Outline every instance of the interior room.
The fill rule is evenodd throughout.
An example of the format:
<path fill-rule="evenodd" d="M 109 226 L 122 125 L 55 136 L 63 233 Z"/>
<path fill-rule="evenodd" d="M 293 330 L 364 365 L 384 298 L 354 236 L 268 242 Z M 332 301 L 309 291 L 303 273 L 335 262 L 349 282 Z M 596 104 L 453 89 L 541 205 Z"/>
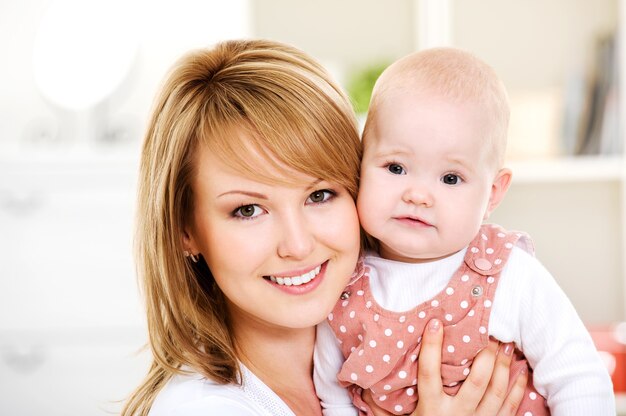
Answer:
<path fill-rule="evenodd" d="M 469 50 L 493 66 L 508 90 L 511 107 L 507 164 L 513 171 L 513 182 L 506 198 L 489 220 L 511 229 L 525 230 L 533 237 L 538 258 L 550 270 L 588 327 L 612 375 L 619 414 L 626 414 L 626 231 L 626 104 L 626 71 L 626 0 L 396 0 L 389 2 L 362 0 L 299 2 L 285 0 L 155 1 L 4 0 L 0 2 L 0 143 L 0 414 L 15 416 L 45 414 L 50 416 L 118 414 L 121 404 L 143 377 L 150 361 L 144 317 L 132 253 L 135 190 L 140 146 L 153 98 L 170 64 L 185 51 L 232 38 L 267 38 L 293 44 L 320 60 L 350 95 L 360 122 L 364 121 L 373 81 L 389 63 L 410 52 L 436 46 L 454 46 Z"/>

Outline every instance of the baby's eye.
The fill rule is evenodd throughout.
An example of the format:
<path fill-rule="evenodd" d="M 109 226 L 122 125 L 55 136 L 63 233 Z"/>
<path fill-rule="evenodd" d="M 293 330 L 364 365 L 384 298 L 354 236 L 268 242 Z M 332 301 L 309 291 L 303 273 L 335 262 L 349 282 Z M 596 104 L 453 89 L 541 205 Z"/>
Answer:
<path fill-rule="evenodd" d="M 387 166 L 387 167 L 389 171 L 390 172 L 395 175 L 401 175 L 406 174 L 405 170 L 404 169 L 401 165 L 394 163 L 392 163 Z"/>
<path fill-rule="evenodd" d="M 263 213 L 263 211 L 260 207 L 256 205 L 251 204 L 249 205 L 244 205 L 238 208 L 234 212 L 234 216 L 243 218 L 247 219 L 249 218 L 253 218 Z"/>
<path fill-rule="evenodd" d="M 327 201 L 333 197 L 335 193 L 329 190 L 325 189 L 323 190 L 317 190 L 311 193 L 308 198 L 307 202 L 316 203 L 322 203 Z"/>
<path fill-rule="evenodd" d="M 454 174 L 447 174 L 442 177 L 443 184 L 444 183 L 450 185 L 455 185 L 461 182 L 462 180 L 458 175 Z"/>

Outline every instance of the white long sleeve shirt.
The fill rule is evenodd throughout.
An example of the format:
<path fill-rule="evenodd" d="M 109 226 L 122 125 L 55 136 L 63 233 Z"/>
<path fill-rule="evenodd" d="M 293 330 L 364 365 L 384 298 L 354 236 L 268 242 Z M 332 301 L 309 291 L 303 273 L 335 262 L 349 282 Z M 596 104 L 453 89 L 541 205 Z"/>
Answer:
<path fill-rule="evenodd" d="M 612 384 L 608 373 L 598 354 L 589 334 L 569 300 L 550 274 L 537 259 L 515 246 L 502 272 L 492 307 L 488 331 L 490 335 L 503 342 L 513 342 L 525 355 L 534 372 L 533 377 L 535 389 L 546 397 L 553 416 L 614 416 L 616 412 Z M 373 254 L 366 256 L 364 263 L 370 267 L 370 285 L 374 299 L 384 308 L 396 312 L 407 311 L 433 297 L 445 288 L 453 274 L 462 264 L 466 250 L 441 260 L 427 263 L 403 263 L 383 259 Z M 336 378 L 344 359 L 334 334 L 326 322 L 318 326 L 315 356 L 315 385 L 326 415 L 357 415 L 346 390 L 339 385 Z"/>

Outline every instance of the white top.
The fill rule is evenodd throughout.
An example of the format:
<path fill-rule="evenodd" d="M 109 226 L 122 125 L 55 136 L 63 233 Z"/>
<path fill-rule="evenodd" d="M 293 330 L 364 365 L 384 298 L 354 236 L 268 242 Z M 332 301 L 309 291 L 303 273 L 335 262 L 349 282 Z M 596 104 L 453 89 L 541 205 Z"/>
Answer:
<path fill-rule="evenodd" d="M 533 371 L 534 386 L 547 400 L 553 416 L 610 416 L 616 415 L 612 384 L 607 370 L 598 354 L 589 334 L 569 300 L 550 274 L 537 259 L 518 247 L 514 247 L 501 275 L 493 302 L 488 331 L 490 335 L 503 342 L 512 342 L 523 351 Z M 435 296 L 444 289 L 455 272 L 462 264 L 466 249 L 442 260 L 416 264 L 386 260 L 372 254 L 365 257 L 365 262 L 370 268 L 370 285 L 373 297 L 383 308 L 397 312 L 407 311 Z M 315 356 L 315 385 L 326 415 L 357 415 L 346 390 L 338 384 L 336 377 L 344 360 L 339 346 L 330 327 L 326 323 L 318 326 Z"/>
<path fill-rule="evenodd" d="M 217 415 L 240 416 L 296 416 L 286 404 L 266 385 L 241 363 L 243 382 L 241 386 L 235 385 L 221 385 L 214 382 L 197 373 L 193 373 L 186 375 L 175 375 L 158 394 L 149 413 L 149 416 L 204 416 Z"/>

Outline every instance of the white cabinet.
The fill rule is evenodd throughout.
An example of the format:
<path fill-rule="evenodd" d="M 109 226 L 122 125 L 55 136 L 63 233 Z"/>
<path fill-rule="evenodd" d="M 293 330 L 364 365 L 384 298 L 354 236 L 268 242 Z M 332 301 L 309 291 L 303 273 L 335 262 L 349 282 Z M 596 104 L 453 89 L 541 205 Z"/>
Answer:
<path fill-rule="evenodd" d="M 0 414 L 14 416 L 40 414 L 43 408 L 46 415 L 103 415 L 119 413 L 120 400 L 125 399 L 147 371 L 149 354 L 137 354 L 147 339 L 132 258 L 132 238 L 137 161 L 133 158 L 47 155 L 0 160 Z"/>

